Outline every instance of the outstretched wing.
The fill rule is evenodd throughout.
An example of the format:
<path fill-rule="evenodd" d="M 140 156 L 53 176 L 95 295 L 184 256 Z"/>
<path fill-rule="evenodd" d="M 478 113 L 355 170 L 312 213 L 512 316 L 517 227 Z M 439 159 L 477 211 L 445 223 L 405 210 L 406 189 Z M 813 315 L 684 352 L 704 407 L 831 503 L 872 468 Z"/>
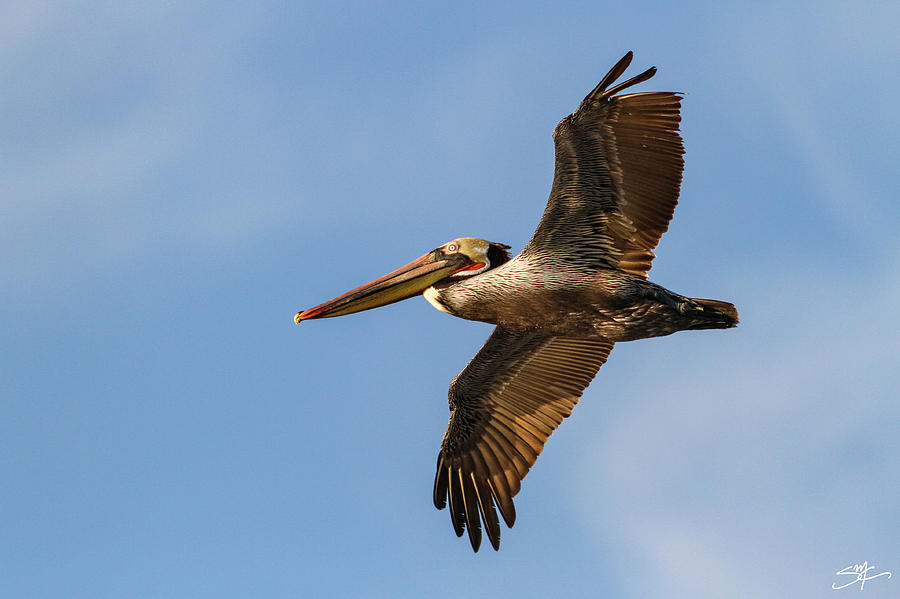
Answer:
<path fill-rule="evenodd" d="M 461 536 L 467 527 L 473 549 L 477 552 L 481 541 L 481 521 L 494 548 L 499 549 L 500 529 L 495 504 L 509 528 L 515 522 L 515 511 L 512 499 L 519 491 L 521 482 L 540 453 L 547 439 L 572 409 L 609 354 L 614 343 L 600 339 L 578 339 L 544 336 L 539 333 L 515 331 L 498 326 L 476 355 L 451 384 L 449 394 L 451 417 L 438 458 L 434 490 L 434 505 L 441 510 L 449 498 L 451 518 L 457 536 Z"/>
<path fill-rule="evenodd" d="M 556 163 L 552 189 L 542 220 L 523 253 L 537 255 L 549 253 L 558 259 L 570 259 L 595 268 L 616 268 L 645 278 L 655 255 L 652 251 L 667 228 L 677 203 L 684 164 L 682 139 L 678 133 L 681 97 L 677 93 L 663 92 L 639 93 L 615 96 L 620 91 L 650 78 L 657 72 L 654 67 L 620 84 L 610 87 L 632 61 L 630 51 L 614 67 L 573 113 L 561 121 L 554 132 Z"/>

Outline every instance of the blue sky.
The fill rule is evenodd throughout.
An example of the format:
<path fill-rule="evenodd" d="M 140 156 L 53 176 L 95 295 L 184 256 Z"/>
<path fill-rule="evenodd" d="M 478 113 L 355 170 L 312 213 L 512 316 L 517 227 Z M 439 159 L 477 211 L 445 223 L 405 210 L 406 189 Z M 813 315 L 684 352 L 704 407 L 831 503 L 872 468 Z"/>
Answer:
<path fill-rule="evenodd" d="M 866 583 L 866 598 L 897 596 L 900 572 L 900 423 L 899 388 L 900 209 L 897 3 L 594 3 L 435 5 L 392 3 L 10 3 L 0 6 L 0 384 L 0 595 L 12 597 L 456 597 L 466 593 L 502 596 L 828 597 L 837 570 L 864 561 L 897 575 Z M 456 236 L 477 236 L 523 247 L 543 211 L 553 169 L 551 132 L 623 53 L 635 50 L 635 71 L 656 64 L 660 73 L 640 89 L 683 91 L 686 170 L 680 205 L 650 273 L 654 281 L 686 295 L 734 300 L 741 312 L 741 327 L 618 345 L 571 417 L 551 439 L 517 499 L 518 522 L 503 534 L 501 551 L 474 554 L 430 501 L 434 461 L 447 420 L 446 387 L 487 336 L 491 326 L 451 318 L 418 299 L 344 318 L 293 326 L 292 314 L 373 278 Z"/>

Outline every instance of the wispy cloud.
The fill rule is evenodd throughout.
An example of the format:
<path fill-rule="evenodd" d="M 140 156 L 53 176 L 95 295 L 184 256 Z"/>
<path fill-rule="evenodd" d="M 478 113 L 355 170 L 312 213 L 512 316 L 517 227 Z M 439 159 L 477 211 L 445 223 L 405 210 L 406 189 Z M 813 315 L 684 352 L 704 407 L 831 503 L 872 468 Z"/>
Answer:
<path fill-rule="evenodd" d="M 897 120 L 888 117 L 900 88 L 897 79 L 886 75 L 900 68 L 900 43 L 889 25 L 897 19 L 885 14 L 875 21 L 856 5 L 833 3 L 828 6 L 770 5 L 717 13 L 715 23 L 723 40 L 722 51 L 748 75 L 741 98 L 755 107 L 765 106 L 769 121 L 756 123 L 765 128 L 773 152 L 791 156 L 791 176 L 808 184 L 810 204 L 803 206 L 808 210 L 823 209 L 840 228 L 846 230 L 869 249 L 875 249 L 882 239 L 890 239 L 900 220 L 891 191 L 900 180 L 888 157 L 900 151 L 900 131 Z M 778 173 L 762 172 L 753 174 L 759 178 L 778 177 Z M 898 7 L 884 5 L 879 8 L 897 13 Z M 786 153 L 780 145 L 786 142 L 795 147 Z M 881 170 L 881 177 L 870 177 L 872 169 Z M 805 27 L 797 28 L 798 20 L 804 20 Z M 894 181 L 894 186 L 885 186 L 885 180 Z"/>
<path fill-rule="evenodd" d="M 611 517 L 624 548 L 655 575 L 656 585 L 644 590 L 652 595 L 705 597 L 777 595 L 789 589 L 794 597 L 820 597 L 831 582 L 829 572 L 845 565 L 836 559 L 887 559 L 893 557 L 890 504 L 872 499 L 900 483 L 900 446 L 892 426 L 900 417 L 892 391 L 900 382 L 894 368 L 900 345 L 893 331 L 900 330 L 900 319 L 890 308 L 900 304 L 900 263 L 895 259 L 891 277 L 873 285 L 865 276 L 844 277 L 823 268 L 798 275 L 792 269 L 773 276 L 788 284 L 767 288 L 766 297 L 755 297 L 749 289 L 741 296 L 748 309 L 741 327 L 729 334 L 727 356 L 720 353 L 726 344 L 693 344 L 689 338 L 644 344 L 639 351 L 652 373 L 631 405 L 588 452 L 578 472 L 586 518 L 608 535 Z M 616 503 L 599 514 L 592 509 L 598 495 Z M 678 360 L 667 359 L 666 343 L 679 343 Z M 748 274 L 748 280 L 773 279 L 772 272 Z M 865 504 L 870 514 L 863 522 L 853 514 Z M 585 401 L 603 401 L 601 391 L 591 391 Z M 867 555 L 847 555 L 848 542 Z M 859 445 L 871 447 L 861 460 Z"/>
<path fill-rule="evenodd" d="M 188 37 L 176 35 L 191 12 L 177 9 L 118 6 L 88 10 L 76 3 L 42 11 L 39 5 L 14 4 L 5 8 L 9 17 L 0 28 L 0 35 L 11 52 L 0 59 L 0 73 L 6 83 L 0 129 L 6 132 L 0 178 L 4 225 L 11 229 L 0 241 L 0 276 L 7 280 L 39 279 L 62 268 L 71 272 L 87 268 L 96 260 L 105 263 L 125 260 L 159 243 L 221 243 L 276 224 L 286 207 L 276 199 L 267 203 L 216 187 L 217 169 L 206 158 L 222 149 L 210 141 L 222 125 L 216 112 L 223 97 L 242 96 L 251 107 L 258 98 L 254 91 L 230 84 L 228 54 L 242 48 L 242 41 L 255 35 L 259 20 L 239 10 L 211 16 L 205 28 Z M 181 187 L 172 187 L 173 177 L 182 181 Z"/>

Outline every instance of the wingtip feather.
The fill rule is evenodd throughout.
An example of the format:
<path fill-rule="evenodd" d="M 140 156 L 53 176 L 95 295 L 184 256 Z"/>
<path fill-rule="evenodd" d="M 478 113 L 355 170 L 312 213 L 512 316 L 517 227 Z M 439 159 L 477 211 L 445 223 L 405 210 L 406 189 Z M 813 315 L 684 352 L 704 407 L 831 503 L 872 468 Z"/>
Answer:
<path fill-rule="evenodd" d="M 436 508 L 439 510 L 445 509 L 448 493 L 448 474 L 447 470 L 443 465 L 443 454 L 439 453 L 438 457 L 433 494 L 433 501 Z"/>

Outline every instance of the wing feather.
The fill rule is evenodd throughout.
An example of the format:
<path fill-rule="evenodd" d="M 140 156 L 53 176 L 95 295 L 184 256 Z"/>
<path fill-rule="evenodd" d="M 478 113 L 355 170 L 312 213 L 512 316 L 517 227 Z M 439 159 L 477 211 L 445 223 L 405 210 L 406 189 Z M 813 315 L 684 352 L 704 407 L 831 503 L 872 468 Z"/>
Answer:
<path fill-rule="evenodd" d="M 438 458 L 434 490 L 434 504 L 440 509 L 449 504 L 454 531 L 460 537 L 466 528 L 473 548 L 477 551 L 484 531 L 495 550 L 499 547 L 500 533 L 498 510 L 509 528 L 515 523 L 515 510 L 512 498 L 519 492 L 521 482 L 541 452 L 544 444 L 555 429 L 571 412 L 581 395 L 609 354 L 613 343 L 602 339 L 569 339 L 497 327 L 482 348 L 451 384 L 449 395 L 451 417 Z"/>
<path fill-rule="evenodd" d="M 462 463 L 462 467 L 457 471 L 459 483 L 463 490 L 464 508 L 466 518 L 465 522 L 467 527 L 472 548 L 476 553 L 479 549 L 482 537 L 481 520 L 479 515 L 480 509 L 480 503 L 478 499 L 476 487 L 472 474 L 475 470 L 472 459 L 471 453 L 463 456 Z"/>
<path fill-rule="evenodd" d="M 684 148 L 679 132 L 681 95 L 669 92 L 635 93 L 617 96 L 617 92 L 648 79 L 656 73 L 654 68 L 613 87 L 609 87 L 626 69 L 633 55 L 629 52 L 585 99 L 574 113 L 560 122 L 553 134 L 556 148 L 556 165 L 550 197 L 542 219 L 524 253 L 557 259 L 570 259 L 590 268 L 614 268 L 646 278 L 654 257 L 653 250 L 668 227 L 678 200 L 684 162 Z"/>

